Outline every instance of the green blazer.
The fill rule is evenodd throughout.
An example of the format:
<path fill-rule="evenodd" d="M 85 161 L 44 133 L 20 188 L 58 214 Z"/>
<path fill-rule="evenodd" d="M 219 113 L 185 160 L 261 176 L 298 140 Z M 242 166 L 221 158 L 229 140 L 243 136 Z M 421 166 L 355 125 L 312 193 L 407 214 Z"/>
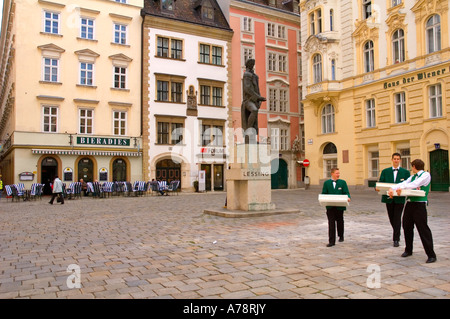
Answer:
<path fill-rule="evenodd" d="M 379 180 L 379 182 L 388 183 L 399 183 L 409 178 L 410 174 L 411 173 L 407 170 L 401 167 L 400 166 L 397 175 L 395 182 L 394 179 L 394 173 L 392 167 L 388 167 L 382 171 Z M 393 200 L 386 195 L 382 195 L 381 201 L 384 203 L 392 203 L 392 202 L 401 204 L 405 203 L 405 201 L 406 197 L 402 196 L 394 196 Z"/>
<path fill-rule="evenodd" d="M 325 181 L 323 185 L 322 194 L 344 195 L 348 195 L 349 199 L 350 197 L 349 189 L 345 180 L 339 179 L 336 182 L 336 187 L 333 187 L 333 181 L 334 180 L 330 179 L 326 181 Z M 346 210 L 346 207 L 337 206 L 336 208 L 339 210 Z M 334 206 L 327 206 L 326 208 L 328 209 Z"/>

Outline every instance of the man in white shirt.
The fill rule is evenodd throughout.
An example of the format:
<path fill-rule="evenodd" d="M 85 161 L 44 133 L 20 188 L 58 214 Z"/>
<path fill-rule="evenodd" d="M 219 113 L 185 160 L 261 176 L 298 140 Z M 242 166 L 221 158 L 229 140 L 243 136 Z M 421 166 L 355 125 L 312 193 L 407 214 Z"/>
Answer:
<path fill-rule="evenodd" d="M 432 263 L 436 261 L 436 255 L 433 249 L 433 244 L 432 233 L 427 224 L 427 211 L 426 206 L 428 201 L 427 197 L 430 189 L 431 175 L 427 172 L 424 171 L 424 162 L 419 159 L 415 159 L 411 164 L 414 175 L 410 176 L 407 180 L 395 185 L 389 189 L 389 195 L 392 199 L 394 195 L 394 191 L 400 196 L 403 189 L 419 189 L 425 191 L 425 196 L 421 197 L 417 196 L 412 196 L 408 197 L 403 216 L 403 228 L 406 246 L 405 251 L 401 256 L 404 257 L 412 256 L 413 248 L 414 226 L 416 226 L 425 251 L 428 257 L 426 263 Z"/>

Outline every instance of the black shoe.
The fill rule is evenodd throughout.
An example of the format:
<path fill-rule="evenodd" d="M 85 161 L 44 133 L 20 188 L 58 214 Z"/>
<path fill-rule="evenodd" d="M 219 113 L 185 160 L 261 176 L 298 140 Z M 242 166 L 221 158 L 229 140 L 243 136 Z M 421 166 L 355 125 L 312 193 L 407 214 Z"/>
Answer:
<path fill-rule="evenodd" d="M 427 263 L 432 263 L 436 262 L 437 258 L 436 260 L 436 257 L 429 257 L 426 262 Z"/>
<path fill-rule="evenodd" d="M 52 205 L 54 204 L 51 202 L 47 202 Z"/>
<path fill-rule="evenodd" d="M 393 247 L 394 246 L 395 247 L 399 247 L 399 241 L 394 241 Z"/>
<path fill-rule="evenodd" d="M 402 257 L 407 257 L 412 255 L 413 254 L 405 251 L 401 256 Z"/>
<path fill-rule="evenodd" d="M 335 245 L 334 243 L 330 243 L 325 246 L 327 247 L 331 247 Z"/>
<path fill-rule="evenodd" d="M 341 242 L 344 242 L 344 237 L 343 236 L 338 238 L 340 239 L 337 241 Z"/>

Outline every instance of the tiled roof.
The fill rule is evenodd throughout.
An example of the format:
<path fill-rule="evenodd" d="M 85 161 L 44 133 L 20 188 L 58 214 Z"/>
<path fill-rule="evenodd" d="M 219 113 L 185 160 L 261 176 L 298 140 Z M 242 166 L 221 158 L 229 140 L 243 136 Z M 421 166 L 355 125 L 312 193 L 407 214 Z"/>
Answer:
<path fill-rule="evenodd" d="M 279 10 L 286 11 L 294 13 L 298 13 L 298 9 L 296 10 L 295 6 L 298 6 L 299 1 L 297 0 L 238 0 L 236 1 L 242 2 L 253 3 L 264 6 L 274 8 Z"/>
<path fill-rule="evenodd" d="M 142 10 L 142 15 L 156 16 L 171 19 L 207 26 L 228 30 L 232 31 L 221 9 L 216 0 L 175 0 L 174 10 L 162 10 L 161 5 L 161 0 L 144 0 L 144 7 Z M 210 20 L 202 17 L 202 6 L 208 5 L 208 2 L 211 5 L 214 11 L 214 18 Z"/>

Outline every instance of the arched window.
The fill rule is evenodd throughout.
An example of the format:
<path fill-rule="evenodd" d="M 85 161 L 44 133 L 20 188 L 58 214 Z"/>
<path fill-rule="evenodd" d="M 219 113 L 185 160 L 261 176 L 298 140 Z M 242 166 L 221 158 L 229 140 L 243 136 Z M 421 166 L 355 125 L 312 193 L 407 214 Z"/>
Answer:
<path fill-rule="evenodd" d="M 315 54 L 313 57 L 313 71 L 314 83 L 318 83 L 322 81 L 322 59 L 320 54 Z"/>
<path fill-rule="evenodd" d="M 440 16 L 436 14 L 432 16 L 427 20 L 426 25 L 426 33 L 427 49 L 427 53 L 430 53 L 435 52 L 441 50 L 441 33 Z"/>
<path fill-rule="evenodd" d="M 322 133 L 331 133 L 335 132 L 335 114 L 333 105 L 329 104 L 328 104 L 323 107 L 321 114 L 322 128 Z"/>
<path fill-rule="evenodd" d="M 393 63 L 399 63 L 404 61 L 405 59 L 405 52 L 404 35 L 404 31 L 401 29 L 397 29 L 393 34 L 392 40 L 393 50 Z"/>
<path fill-rule="evenodd" d="M 125 160 L 121 158 L 117 158 L 119 159 L 115 159 L 112 165 L 112 180 L 115 181 L 127 181 L 127 164 Z"/>
<path fill-rule="evenodd" d="M 365 72 L 370 72 L 374 70 L 374 47 L 373 42 L 369 40 L 369 41 L 366 42 L 364 46 L 364 68 Z"/>

